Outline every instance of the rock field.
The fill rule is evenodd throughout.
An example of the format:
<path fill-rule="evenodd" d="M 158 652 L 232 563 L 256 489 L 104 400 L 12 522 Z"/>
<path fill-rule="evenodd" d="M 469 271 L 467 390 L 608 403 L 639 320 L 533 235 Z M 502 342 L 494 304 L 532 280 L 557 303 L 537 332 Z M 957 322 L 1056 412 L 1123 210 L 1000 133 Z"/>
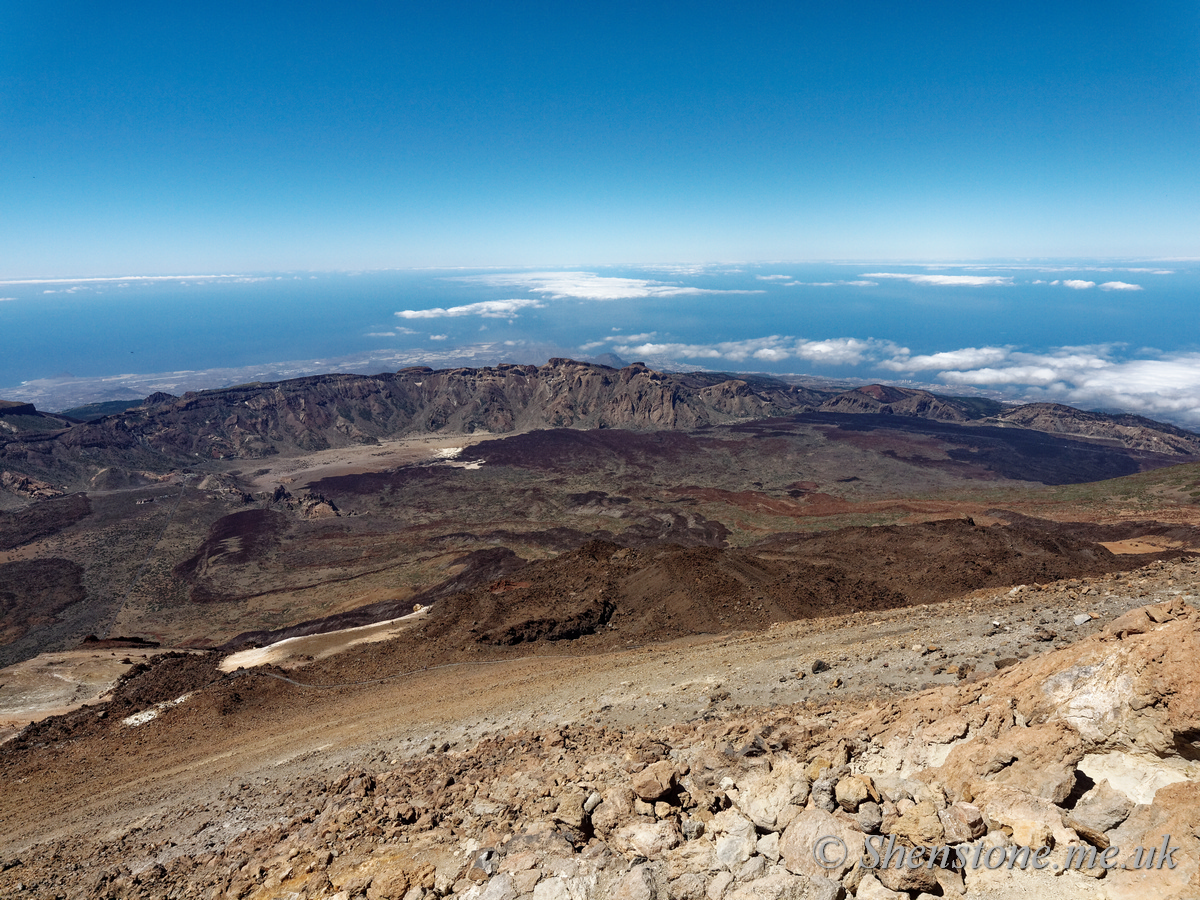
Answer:
<path fill-rule="evenodd" d="M 381 705 L 364 716 L 366 687 L 323 700 L 277 679 L 215 673 L 215 655 L 161 655 L 125 680 L 109 704 L 31 726 L 1 748 L 0 896 L 302 900 L 429 900 L 446 897 L 480 900 L 784 900 L 788 898 L 1081 898 L 1195 900 L 1200 894 L 1200 616 L 1195 608 L 1200 562 L 1155 562 L 1134 572 L 977 594 L 946 603 L 773 626 L 765 631 L 566 659 L 549 655 L 421 676 L 430 714 Z M 115 784 L 154 782 L 122 804 L 102 800 Z M 331 683 L 337 668 L 291 670 L 296 681 Z M 371 644 L 347 652 L 346 672 L 387 648 Z M 163 709 L 157 720 L 135 728 L 117 719 L 147 708 Z M 225 711 L 245 725 L 226 740 L 212 724 Z M 357 718 L 370 723 L 338 741 L 336 728 Z M 323 722 L 324 749 L 301 723 Z M 494 684 L 471 700 L 466 678 Z M 891 854 L 892 867 L 869 866 L 873 854 Z M 521 665 L 534 682 L 505 679 Z M 452 709 L 442 692 L 462 693 Z M 185 750 L 204 763 L 185 767 Z M 172 709 L 159 701 L 188 697 Z"/>

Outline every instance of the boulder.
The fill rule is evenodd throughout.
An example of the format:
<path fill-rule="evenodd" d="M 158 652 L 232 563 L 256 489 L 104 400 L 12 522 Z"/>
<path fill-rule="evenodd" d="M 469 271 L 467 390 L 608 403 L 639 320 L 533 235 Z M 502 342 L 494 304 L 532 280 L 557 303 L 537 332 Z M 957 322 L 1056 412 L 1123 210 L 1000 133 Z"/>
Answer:
<path fill-rule="evenodd" d="M 1087 828 L 1101 833 L 1110 831 L 1126 820 L 1135 806 L 1124 793 L 1114 790 L 1107 780 L 1102 780 L 1086 793 L 1076 804 L 1069 814 L 1069 822 L 1076 822 Z"/>
<path fill-rule="evenodd" d="M 922 800 L 900 816 L 891 827 L 891 833 L 899 837 L 905 838 L 914 845 L 931 845 L 943 842 L 944 831 L 936 805 L 931 800 Z"/>
<path fill-rule="evenodd" d="M 630 783 L 630 787 L 635 795 L 640 799 L 647 802 L 656 801 L 668 794 L 674 789 L 677 783 L 677 774 L 673 763 L 668 760 L 662 760 L 647 767 L 633 777 Z"/>
<path fill-rule="evenodd" d="M 776 872 L 741 885 L 726 895 L 727 900 L 840 900 L 844 895 L 844 891 L 839 884 L 827 878 L 809 878 L 799 875 Z"/>
<path fill-rule="evenodd" d="M 620 828 L 613 834 L 610 844 L 617 851 L 627 856 L 654 859 L 660 857 L 680 843 L 681 836 L 674 822 L 669 820 L 662 820 L 654 822 L 638 821 Z"/>
<path fill-rule="evenodd" d="M 824 810 L 809 808 L 800 813 L 784 831 L 780 844 L 780 854 L 788 871 L 813 878 L 820 877 L 838 880 L 858 863 L 863 853 L 863 834 Z M 818 863 L 814 852 L 820 852 L 819 841 L 826 841 L 825 865 Z"/>
<path fill-rule="evenodd" d="M 870 799 L 873 792 L 868 777 L 856 775 L 849 775 L 838 780 L 835 789 L 835 798 L 838 805 L 845 811 L 851 813 L 856 812 L 860 804 Z"/>
<path fill-rule="evenodd" d="M 758 769 L 738 779 L 736 806 L 760 829 L 769 831 L 780 829 L 780 818 L 789 806 L 802 807 L 808 798 L 810 783 L 803 766 L 791 760 L 785 760 L 774 764 L 770 770 Z"/>
<path fill-rule="evenodd" d="M 938 812 L 939 819 L 943 827 L 945 844 L 953 844 L 973 841 L 986 833 L 987 827 L 980 809 L 973 804 L 959 801 Z"/>

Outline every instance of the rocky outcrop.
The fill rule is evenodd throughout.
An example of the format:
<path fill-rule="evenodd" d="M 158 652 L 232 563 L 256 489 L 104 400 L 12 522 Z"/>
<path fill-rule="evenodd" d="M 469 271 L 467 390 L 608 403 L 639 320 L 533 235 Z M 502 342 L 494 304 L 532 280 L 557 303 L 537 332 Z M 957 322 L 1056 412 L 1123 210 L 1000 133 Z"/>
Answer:
<path fill-rule="evenodd" d="M 24 498 L 35 500 L 50 499 L 64 496 L 65 492 L 47 482 L 17 473 L 2 471 L 0 475 L 0 488 Z"/>

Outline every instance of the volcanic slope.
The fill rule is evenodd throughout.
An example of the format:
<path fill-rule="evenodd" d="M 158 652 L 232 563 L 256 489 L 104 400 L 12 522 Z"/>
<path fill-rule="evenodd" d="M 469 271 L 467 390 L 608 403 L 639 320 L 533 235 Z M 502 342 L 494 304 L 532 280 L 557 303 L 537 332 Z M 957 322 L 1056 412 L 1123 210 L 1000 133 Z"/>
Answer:
<path fill-rule="evenodd" d="M 1158 562 L 1118 579 L 1093 577 L 1024 592 L 977 595 L 953 604 L 842 616 L 747 634 L 573 657 L 539 656 L 437 669 L 395 665 L 386 680 L 318 689 L 393 651 L 378 644 L 292 671 L 290 683 L 264 674 L 217 672 L 215 654 L 161 656 L 123 681 L 109 703 L 39 724 L 1 747 L 0 892 L 9 895 L 123 898 L 422 898 L 687 897 L 741 900 L 769 897 L 915 898 L 923 895 L 1058 900 L 1193 900 L 1200 888 L 1196 735 L 1200 733 L 1200 705 L 1191 671 L 1200 631 L 1197 564 Z M 857 850 L 869 840 L 1007 854 L 1045 846 L 1058 870 L 1016 865 L 877 869 L 813 865 L 813 842 L 830 833 Z M 1069 853 L 1117 846 L 1120 866 L 1063 872 Z M 1167 834 L 1175 867 L 1125 868 L 1137 847 L 1159 847 Z M 969 675 L 958 664 L 964 651 L 992 660 Z"/>

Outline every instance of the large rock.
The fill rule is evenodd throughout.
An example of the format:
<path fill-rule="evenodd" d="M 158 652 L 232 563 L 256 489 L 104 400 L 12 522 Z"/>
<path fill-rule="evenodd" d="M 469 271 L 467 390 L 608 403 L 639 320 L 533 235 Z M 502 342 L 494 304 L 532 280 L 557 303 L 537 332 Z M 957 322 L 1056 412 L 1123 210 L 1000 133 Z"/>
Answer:
<path fill-rule="evenodd" d="M 839 806 L 846 812 L 853 813 L 857 811 L 860 804 L 872 798 L 873 789 L 867 776 L 849 775 L 838 780 L 835 789 L 835 799 Z"/>
<path fill-rule="evenodd" d="M 1112 846 L 1121 848 L 1122 867 L 1109 871 L 1105 879 L 1106 889 L 1111 900 L 1192 900 L 1200 895 L 1200 782 L 1192 781 L 1167 786 L 1159 790 L 1152 805 L 1138 806 L 1123 823 L 1109 834 Z M 1123 868 L 1124 863 L 1134 864 L 1136 848 L 1143 848 L 1143 865 L 1151 850 L 1158 850 L 1169 835 L 1169 846 L 1178 848 L 1169 858 L 1176 864 L 1173 869 L 1156 855 L 1155 868 Z"/>
<path fill-rule="evenodd" d="M 794 760 L 786 759 L 775 763 L 769 771 L 760 768 L 738 779 L 737 807 L 760 829 L 771 831 L 783 828 L 780 820 L 791 806 L 798 807 L 793 812 L 798 812 L 808 798 L 810 783 L 803 766 Z"/>
<path fill-rule="evenodd" d="M 980 809 L 975 805 L 960 801 L 952 804 L 944 810 L 939 810 L 938 815 L 944 831 L 944 839 L 947 844 L 953 844 L 972 841 L 986 833 L 987 827 Z"/>
<path fill-rule="evenodd" d="M 1089 829 L 1102 833 L 1107 832 L 1124 822 L 1135 806 L 1126 795 L 1113 789 L 1106 780 L 1102 780 L 1086 793 L 1069 813 L 1068 824 L 1076 822 Z"/>
<path fill-rule="evenodd" d="M 729 809 L 718 814 L 709 822 L 709 828 L 716 837 L 716 857 L 719 863 L 729 869 L 733 869 L 747 860 L 757 852 L 757 837 L 754 823 L 735 809 Z"/>
<path fill-rule="evenodd" d="M 643 857 L 649 859 L 657 859 L 680 843 L 681 836 L 673 821 L 665 820 L 656 822 L 640 821 L 631 823 L 619 829 L 613 834 L 610 844 L 617 851 L 631 857 Z"/>
<path fill-rule="evenodd" d="M 791 873 L 838 880 L 858 863 L 863 854 L 864 840 L 863 834 L 824 810 L 810 808 L 805 810 L 788 825 L 780 842 L 780 852 L 785 866 Z M 824 848 L 825 866 L 818 862 L 815 853 L 821 854 Z M 819 841 L 825 842 L 824 847 L 819 846 Z"/>
<path fill-rule="evenodd" d="M 646 802 L 653 802 L 669 794 L 676 786 L 677 774 L 673 763 L 668 760 L 662 760 L 647 767 L 633 777 L 630 787 L 636 796 Z"/>
<path fill-rule="evenodd" d="M 906 839 L 914 845 L 931 845 L 943 842 L 944 832 L 937 807 L 932 801 L 922 800 L 899 817 L 891 827 L 891 833 Z"/>
<path fill-rule="evenodd" d="M 840 900 L 844 895 L 844 891 L 839 884 L 824 877 L 810 878 L 804 876 L 785 873 L 773 873 L 738 887 L 726 895 L 727 900 Z"/>

